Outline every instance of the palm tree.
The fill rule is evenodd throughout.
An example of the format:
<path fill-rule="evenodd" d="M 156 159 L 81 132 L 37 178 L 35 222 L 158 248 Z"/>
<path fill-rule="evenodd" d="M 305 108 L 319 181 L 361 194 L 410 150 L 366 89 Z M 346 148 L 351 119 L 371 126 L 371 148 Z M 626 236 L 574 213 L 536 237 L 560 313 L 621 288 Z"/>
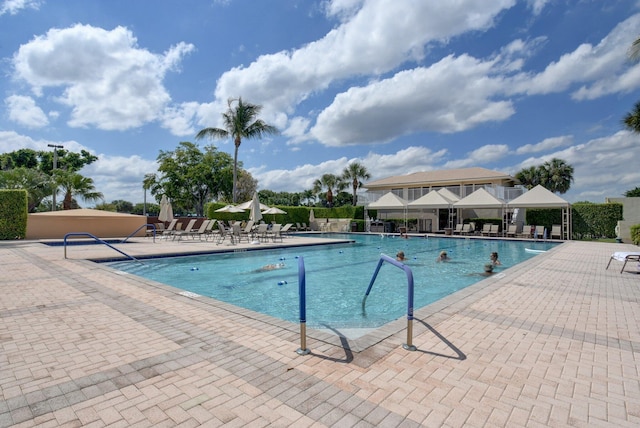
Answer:
<path fill-rule="evenodd" d="M 301 199 L 305 201 L 307 206 L 312 206 L 315 201 L 316 197 L 315 193 L 312 189 L 308 189 L 303 191 L 301 195 Z"/>
<path fill-rule="evenodd" d="M 80 197 L 87 201 L 97 201 L 103 199 L 103 194 L 95 190 L 94 182 L 91 178 L 85 177 L 78 173 L 61 170 L 56 170 L 54 174 L 56 185 L 61 188 L 64 194 L 63 205 L 63 210 L 68 210 L 77 207 L 76 197 Z"/>
<path fill-rule="evenodd" d="M 521 184 L 529 190 L 542 182 L 541 171 L 540 167 L 532 166 L 530 168 L 524 169 L 515 174 L 515 178 L 519 180 Z"/>
<path fill-rule="evenodd" d="M 227 112 L 222 114 L 223 117 L 224 129 L 218 128 L 206 128 L 199 131 L 196 136 L 196 141 L 206 137 L 211 139 L 232 137 L 235 145 L 233 173 L 233 179 L 232 202 L 236 204 L 237 194 L 237 166 L 238 150 L 241 144 L 243 138 L 249 139 L 256 138 L 260 138 L 265 135 L 275 135 L 279 133 L 278 129 L 257 118 L 263 106 L 248 103 L 244 103 L 241 97 L 236 100 L 231 98 L 228 101 L 228 108 Z M 237 100 L 237 105 L 233 105 Z"/>
<path fill-rule="evenodd" d="M 316 180 L 314 183 L 313 191 L 317 194 L 321 192 L 323 188 L 327 188 L 326 197 L 327 205 L 330 209 L 333 205 L 333 189 L 336 189 L 338 192 L 344 189 L 346 185 L 342 178 L 333 174 L 323 174 L 321 178 Z"/>
<path fill-rule="evenodd" d="M 635 133 L 640 133 L 640 101 L 635 104 L 635 105 L 632 111 L 626 115 L 623 119 L 623 124 L 630 130 Z"/>
<path fill-rule="evenodd" d="M 630 48 L 628 52 L 628 56 L 632 61 L 636 61 L 640 60 L 640 37 L 635 39 Z"/>
<path fill-rule="evenodd" d="M 352 162 L 345 168 L 342 174 L 342 179 L 346 181 L 350 181 L 352 185 L 353 199 L 352 205 L 356 207 L 357 201 L 357 189 L 363 185 L 360 179 L 367 180 L 371 178 L 371 176 L 365 166 L 357 162 Z"/>
<path fill-rule="evenodd" d="M 573 174 L 574 170 L 572 166 L 568 164 L 562 159 L 554 158 L 550 161 L 546 162 L 541 166 L 543 182 L 542 183 L 544 187 L 551 191 L 563 194 L 568 191 L 573 180 Z"/>

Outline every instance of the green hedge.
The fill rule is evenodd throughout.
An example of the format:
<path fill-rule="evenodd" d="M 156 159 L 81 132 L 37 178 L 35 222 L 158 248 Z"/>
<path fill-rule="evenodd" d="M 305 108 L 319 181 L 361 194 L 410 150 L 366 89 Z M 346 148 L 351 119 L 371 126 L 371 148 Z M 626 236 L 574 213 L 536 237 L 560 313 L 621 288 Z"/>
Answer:
<path fill-rule="evenodd" d="M 274 215 L 264 215 L 264 221 L 270 221 L 274 219 L 279 223 L 283 224 L 290 223 L 304 223 L 309 224 L 309 220 L 310 210 L 313 209 L 315 218 L 344 218 L 360 220 L 364 218 L 364 206 L 343 206 L 335 208 L 312 207 L 298 206 L 281 206 L 277 205 L 276 207 L 286 212 L 288 214 Z M 240 213 L 219 213 L 214 211 L 225 206 L 223 203 L 210 203 L 205 207 L 206 217 L 224 221 L 235 220 L 248 220 L 250 215 L 250 210 Z M 365 230 L 363 225 L 362 230 Z"/>
<path fill-rule="evenodd" d="M 583 239 L 616 238 L 615 228 L 618 221 L 623 219 L 623 205 L 619 203 L 605 203 L 601 204 L 587 203 L 576 203 L 572 205 L 572 230 L 573 234 L 572 239 L 578 240 Z M 552 224 L 562 224 L 562 209 L 527 209 L 526 218 L 527 224 L 544 226 L 547 230 L 551 230 Z"/>
<path fill-rule="evenodd" d="M 632 225 L 630 229 L 632 242 L 636 245 L 640 245 L 640 224 L 636 225 Z"/>
<path fill-rule="evenodd" d="M 26 235 L 28 212 L 28 196 L 27 191 L 23 189 L 17 190 L 0 190 L 0 240 L 5 240 L 24 239 Z"/>

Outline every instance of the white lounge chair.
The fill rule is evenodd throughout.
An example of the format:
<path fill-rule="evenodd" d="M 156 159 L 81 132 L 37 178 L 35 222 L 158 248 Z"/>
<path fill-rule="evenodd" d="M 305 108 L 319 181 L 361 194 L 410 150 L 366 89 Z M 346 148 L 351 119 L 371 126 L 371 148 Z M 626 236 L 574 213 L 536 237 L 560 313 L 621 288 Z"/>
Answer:
<path fill-rule="evenodd" d="M 197 220 L 198 219 L 191 219 L 184 230 L 177 230 L 172 234 L 173 238 L 174 241 L 177 236 L 179 241 L 180 239 L 181 241 L 182 236 L 191 234 L 193 230 L 193 228 Z"/>
<path fill-rule="evenodd" d="M 550 235 L 551 239 L 553 239 L 557 237 L 557 239 L 562 239 L 562 230 L 561 225 L 552 225 L 552 227 Z"/>
<path fill-rule="evenodd" d="M 640 252 L 614 252 L 611 257 L 607 265 L 606 269 L 608 269 L 610 264 L 612 260 L 616 259 L 615 260 L 623 262 L 623 265 L 620 272 L 621 273 L 623 272 L 628 262 L 638 262 L 638 271 L 640 274 Z"/>

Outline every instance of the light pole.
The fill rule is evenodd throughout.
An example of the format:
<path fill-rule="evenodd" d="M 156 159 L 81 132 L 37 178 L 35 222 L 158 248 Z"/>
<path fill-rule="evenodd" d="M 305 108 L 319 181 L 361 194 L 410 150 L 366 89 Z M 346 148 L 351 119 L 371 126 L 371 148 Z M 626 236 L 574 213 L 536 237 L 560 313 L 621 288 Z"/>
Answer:
<path fill-rule="evenodd" d="M 48 147 L 52 147 L 53 149 L 53 164 L 52 177 L 57 167 L 57 161 L 58 157 L 57 153 L 57 149 L 60 149 L 65 148 L 61 145 L 48 144 Z M 56 211 L 56 200 L 57 186 L 54 185 L 53 193 L 52 198 L 52 211 Z"/>

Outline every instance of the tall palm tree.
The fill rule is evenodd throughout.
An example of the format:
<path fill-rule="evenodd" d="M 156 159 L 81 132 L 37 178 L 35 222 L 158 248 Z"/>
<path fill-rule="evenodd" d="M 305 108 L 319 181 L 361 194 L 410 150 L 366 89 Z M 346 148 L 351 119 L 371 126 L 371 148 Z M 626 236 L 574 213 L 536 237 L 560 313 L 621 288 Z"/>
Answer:
<path fill-rule="evenodd" d="M 543 186 L 551 191 L 563 194 L 568 191 L 573 180 L 573 174 L 574 170 L 572 166 L 568 164 L 562 159 L 554 158 L 551 160 L 544 163 L 541 168 L 543 177 Z"/>
<path fill-rule="evenodd" d="M 56 170 L 54 175 L 57 186 L 62 189 L 64 194 L 63 205 L 63 210 L 68 210 L 77 207 L 76 197 L 80 197 L 87 201 L 95 201 L 102 200 L 104 197 L 102 193 L 96 191 L 93 180 L 75 172 L 60 170 Z"/>
<path fill-rule="evenodd" d="M 222 114 L 223 118 L 224 129 L 218 128 L 206 128 L 199 131 L 196 136 L 196 140 L 207 138 L 214 139 L 233 138 L 235 147 L 234 155 L 233 178 L 232 203 L 236 203 L 237 197 L 237 166 L 238 150 L 241 144 L 243 138 L 249 139 L 256 138 L 260 138 L 265 135 L 275 135 L 279 133 L 277 128 L 257 118 L 263 106 L 243 102 L 241 97 L 236 100 L 231 97 L 228 101 L 228 111 Z"/>
<path fill-rule="evenodd" d="M 361 179 L 366 180 L 372 178 L 365 166 L 357 162 L 351 162 L 343 171 L 342 176 L 343 180 L 351 182 L 352 188 L 353 201 L 352 203 L 355 207 L 357 203 L 357 189 L 362 186 Z"/>
<path fill-rule="evenodd" d="M 542 182 L 541 169 L 536 166 L 531 166 L 516 173 L 515 178 L 519 180 L 521 184 L 529 190 Z"/>
<path fill-rule="evenodd" d="M 338 192 L 342 191 L 346 186 L 344 180 L 340 177 L 333 174 L 323 174 L 321 178 L 315 181 L 313 187 L 313 191 L 317 194 L 321 192 L 323 188 L 327 189 L 326 195 L 327 205 L 330 209 L 333 205 L 333 188 Z"/>
<path fill-rule="evenodd" d="M 637 61 L 640 60 L 640 37 L 636 38 L 629 49 L 628 54 L 629 59 L 633 61 Z"/>
<path fill-rule="evenodd" d="M 640 133 L 640 101 L 634 105 L 634 109 L 623 118 L 623 125 L 630 130 L 635 133 Z"/>

